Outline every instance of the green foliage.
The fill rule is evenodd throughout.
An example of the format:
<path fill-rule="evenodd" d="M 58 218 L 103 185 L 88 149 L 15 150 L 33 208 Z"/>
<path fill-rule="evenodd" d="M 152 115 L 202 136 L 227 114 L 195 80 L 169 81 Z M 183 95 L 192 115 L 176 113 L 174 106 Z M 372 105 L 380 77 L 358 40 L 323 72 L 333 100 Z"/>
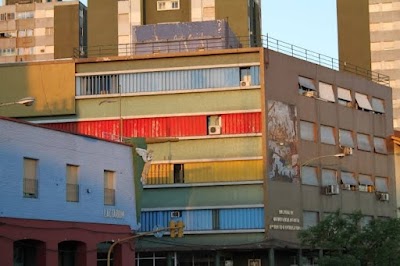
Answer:
<path fill-rule="evenodd" d="M 400 220 L 396 218 L 380 219 L 376 219 L 363 226 L 361 225 L 362 217 L 360 212 L 354 213 L 350 215 L 342 215 L 339 211 L 322 220 L 318 225 L 302 231 L 298 234 L 303 246 L 310 248 L 322 248 L 324 251 L 324 257 L 319 260 L 319 265 L 372 265 L 376 266 L 385 265 L 400 265 Z"/>

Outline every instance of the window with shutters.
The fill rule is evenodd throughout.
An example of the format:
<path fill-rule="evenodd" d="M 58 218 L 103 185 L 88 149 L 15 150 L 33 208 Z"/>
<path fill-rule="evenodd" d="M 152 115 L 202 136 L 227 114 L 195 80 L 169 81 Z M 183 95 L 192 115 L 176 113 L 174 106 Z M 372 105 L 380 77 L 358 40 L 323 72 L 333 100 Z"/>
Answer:
<path fill-rule="evenodd" d="M 66 200 L 69 202 L 79 202 L 79 191 L 78 174 L 79 166 L 73 165 L 69 165 L 69 163 L 66 167 Z"/>
<path fill-rule="evenodd" d="M 23 188 L 23 193 L 24 197 L 29 198 L 37 198 L 38 196 L 38 160 L 36 159 L 28 158 L 24 158 L 24 167 Z"/>
<path fill-rule="evenodd" d="M 113 171 L 105 170 L 104 173 L 104 205 L 115 205 L 115 172 Z"/>

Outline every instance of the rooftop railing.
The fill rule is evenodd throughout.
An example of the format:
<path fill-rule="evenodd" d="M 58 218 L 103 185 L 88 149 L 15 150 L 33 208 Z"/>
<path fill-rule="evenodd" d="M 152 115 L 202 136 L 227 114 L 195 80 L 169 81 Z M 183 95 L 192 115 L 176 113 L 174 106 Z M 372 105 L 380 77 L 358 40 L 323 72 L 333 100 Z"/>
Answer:
<path fill-rule="evenodd" d="M 292 44 L 281 41 L 267 35 L 257 39 L 251 39 L 248 37 L 234 37 L 230 38 L 222 37 L 198 39 L 186 39 L 140 42 L 116 45 L 108 45 L 74 48 L 74 58 L 100 57 L 111 56 L 123 56 L 166 53 L 186 52 L 195 51 L 206 51 L 224 49 L 242 48 L 251 47 L 263 47 L 281 53 L 303 60 L 338 71 L 346 71 L 363 77 L 378 83 L 388 86 L 390 85 L 390 80 L 389 76 L 366 69 L 347 62 L 342 61 Z"/>

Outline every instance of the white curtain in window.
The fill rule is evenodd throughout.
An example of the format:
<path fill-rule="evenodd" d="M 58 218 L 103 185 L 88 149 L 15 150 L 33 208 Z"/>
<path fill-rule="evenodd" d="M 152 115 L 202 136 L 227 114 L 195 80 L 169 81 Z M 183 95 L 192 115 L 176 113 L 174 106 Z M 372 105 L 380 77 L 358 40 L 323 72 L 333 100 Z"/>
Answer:
<path fill-rule="evenodd" d="M 317 173 L 317 168 L 315 167 L 303 166 L 301 170 L 301 176 L 302 184 L 318 186 Z"/>
<path fill-rule="evenodd" d="M 323 143 L 335 145 L 334 128 L 329 126 L 322 126 L 320 127 L 321 141 Z"/>
<path fill-rule="evenodd" d="M 375 180 L 375 188 L 377 192 L 388 192 L 388 189 L 387 178 L 381 177 L 376 177 Z"/>
<path fill-rule="evenodd" d="M 326 169 L 322 169 L 321 177 L 322 185 L 322 186 L 337 185 L 336 171 L 334 170 Z"/>
<path fill-rule="evenodd" d="M 340 145 L 347 147 L 354 147 L 354 144 L 352 132 L 348 130 L 339 129 L 339 141 Z"/>

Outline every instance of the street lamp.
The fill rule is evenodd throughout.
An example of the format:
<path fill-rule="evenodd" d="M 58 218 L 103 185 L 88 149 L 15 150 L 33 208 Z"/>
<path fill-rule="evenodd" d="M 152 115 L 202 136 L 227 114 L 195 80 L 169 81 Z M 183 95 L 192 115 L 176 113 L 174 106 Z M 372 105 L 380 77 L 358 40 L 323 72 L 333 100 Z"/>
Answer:
<path fill-rule="evenodd" d="M 320 159 L 324 158 L 333 157 L 342 158 L 346 156 L 346 154 L 344 153 L 340 153 L 336 154 L 330 155 L 325 155 L 312 158 L 306 161 L 299 166 L 301 167 L 305 166 L 314 161 Z"/>
<path fill-rule="evenodd" d="M 0 107 L 6 106 L 19 104 L 22 105 L 26 106 L 30 106 L 35 102 L 35 98 L 33 97 L 27 97 L 23 98 L 18 100 L 19 101 L 12 102 L 0 103 Z"/>

